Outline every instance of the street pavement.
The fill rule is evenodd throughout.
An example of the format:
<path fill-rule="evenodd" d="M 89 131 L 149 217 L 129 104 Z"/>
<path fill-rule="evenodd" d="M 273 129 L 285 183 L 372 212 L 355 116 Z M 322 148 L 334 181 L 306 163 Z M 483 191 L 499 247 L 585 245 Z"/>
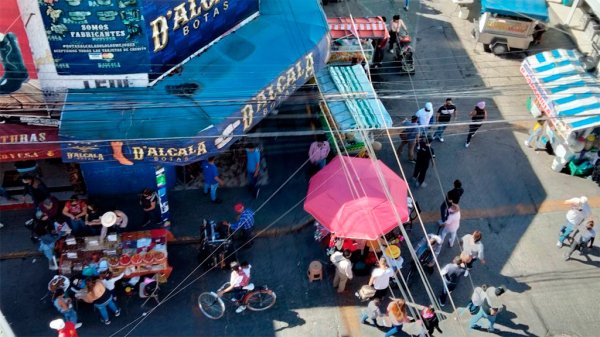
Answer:
<path fill-rule="evenodd" d="M 459 110 L 459 123 L 468 121 L 467 113 L 478 100 L 486 100 L 491 120 L 499 122 L 483 126 L 468 149 L 463 147 L 467 126 L 461 125 L 447 129 L 444 143 L 435 142 L 436 160 L 427 177 L 428 186 L 412 190 L 425 215 L 425 231 L 435 231 L 435 216 L 445 193 L 457 177 L 463 181 L 465 194 L 461 201 L 464 214 L 459 236 L 479 228 L 483 233 L 487 264 L 475 266 L 470 276 L 462 280 L 452 297 L 457 307 L 465 307 L 474 286 L 484 283 L 507 286 L 508 292 L 501 297 L 507 309 L 497 318 L 496 334 L 504 336 L 597 336 L 600 326 L 596 316 L 600 294 L 599 276 L 600 249 L 595 247 L 586 258 L 575 255 L 569 262 L 561 259 L 566 247 L 559 251 L 554 244 L 565 213 L 561 201 L 580 194 L 590 197 L 596 219 L 600 210 L 599 189 L 592 181 L 554 172 L 550 168 L 552 157 L 543 152 L 535 152 L 521 145 L 533 120 L 525 108 L 526 97 L 531 93 L 518 70 L 522 56 L 500 58 L 484 52 L 470 37 L 472 24 L 458 18 L 456 7 L 449 1 L 412 1 L 410 13 L 402 11 L 402 1 L 369 0 L 332 3 L 325 7 L 328 16 L 365 16 L 402 14 L 411 32 L 417 57 L 417 73 L 411 77 L 403 76 L 389 68 L 374 83 L 395 123 L 412 114 L 428 100 L 439 106 L 447 96 L 452 97 Z M 175 269 L 169 281 L 161 290 L 163 298 L 170 292 L 182 290 L 145 317 L 138 298 L 119 298 L 124 313 L 109 326 L 103 326 L 90 306 L 83 304 L 78 309 L 84 325 L 79 332 L 83 336 L 381 336 L 381 331 L 357 323 L 359 313 L 363 306 L 351 294 L 368 280 L 364 277 L 351 280 L 345 293 L 338 296 L 331 286 L 332 271 L 326 267 L 325 281 L 309 283 L 306 277 L 307 265 L 313 260 L 327 261 L 323 251 L 313 240 L 311 227 L 284 235 L 286 228 L 303 225 L 309 219 L 302 209 L 301 201 L 306 192 L 307 179 L 303 169 L 275 194 L 293 171 L 305 162 L 310 137 L 274 137 L 264 140 L 270 180 L 254 201 L 243 188 L 220 189 L 223 205 L 213 207 L 198 189 L 170 193 L 173 216 L 173 231 L 177 237 L 195 236 L 201 218 L 232 219 L 231 205 L 241 200 L 257 210 L 257 229 L 280 229 L 279 235 L 257 239 L 253 248 L 240 252 L 239 259 L 246 259 L 253 264 L 253 282 L 268 285 L 277 293 L 277 305 L 266 312 L 234 314 L 231 306 L 222 320 L 208 320 L 197 310 L 196 299 L 201 292 L 215 289 L 229 277 L 226 271 L 194 272 L 184 283 L 180 283 L 197 265 L 196 255 L 197 245 L 171 245 L 169 260 Z M 0 307 L 18 336 L 47 336 L 52 334 L 46 324 L 57 315 L 47 298 L 42 300 L 51 273 L 43 256 L 0 261 Z M 0 214 L 0 220 L 7 226 L 0 230 L 0 254 L 35 248 L 22 225 L 29 213 L 25 210 Z M 281 115 L 269 118 L 258 130 L 310 130 L 311 125 L 301 118 L 285 118 Z M 467 330 L 468 313 L 455 320 L 453 316 L 441 323 L 444 336 L 482 336 L 489 333 Z M 573 46 L 568 37 L 552 29 L 538 48 L 545 49 Z M 397 145 L 398 137 L 392 147 L 383 133 L 378 138 L 385 146 L 377 156 L 402 175 L 391 149 Z M 430 301 L 421 282 L 411 282 L 410 291 L 416 303 L 428 305 Z M 280 111 L 295 116 L 306 114 L 302 98 L 298 98 Z M 444 247 L 439 259 L 443 265 L 458 254 L 458 248 Z M 435 293 L 442 287 L 439 274 L 429 279 Z M 403 156 L 400 166 L 408 177 L 412 172 L 412 167 Z M 416 241 L 424 232 L 416 224 L 409 238 Z M 128 204 L 135 220 L 137 212 L 131 202 L 114 200 L 108 202 Z M 442 310 L 452 313 L 452 307 L 449 303 Z M 403 249 L 403 256 L 409 261 L 408 249 Z"/>

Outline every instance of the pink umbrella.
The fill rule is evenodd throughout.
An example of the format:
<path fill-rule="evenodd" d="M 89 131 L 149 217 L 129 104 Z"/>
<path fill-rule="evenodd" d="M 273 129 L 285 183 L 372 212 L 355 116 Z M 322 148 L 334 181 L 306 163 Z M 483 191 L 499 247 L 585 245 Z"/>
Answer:
<path fill-rule="evenodd" d="M 379 160 L 375 163 L 370 159 L 338 156 L 311 178 L 307 197 L 304 204 L 304 209 L 309 213 L 321 224 L 338 236 L 348 238 L 373 240 L 391 231 L 398 223 L 393 207 L 394 205 L 402 223 L 409 220 L 407 201 L 407 184 L 394 172 Z M 384 188 L 378 175 L 378 171 L 382 172 L 384 180 L 391 194 L 391 201 L 387 198 Z"/>

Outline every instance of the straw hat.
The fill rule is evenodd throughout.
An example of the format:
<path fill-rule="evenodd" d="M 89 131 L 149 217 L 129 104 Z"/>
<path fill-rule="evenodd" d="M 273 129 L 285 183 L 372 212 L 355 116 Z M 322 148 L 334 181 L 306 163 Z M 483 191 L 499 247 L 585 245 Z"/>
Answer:
<path fill-rule="evenodd" d="M 101 217 L 101 224 L 105 227 L 109 227 L 113 226 L 116 222 L 117 218 L 116 214 L 113 212 L 105 212 Z"/>
<path fill-rule="evenodd" d="M 56 319 L 52 321 L 51 321 L 49 325 L 51 329 L 59 330 L 63 329 L 65 327 L 65 323 L 63 319 Z"/>
<path fill-rule="evenodd" d="M 395 259 L 399 257 L 401 252 L 399 247 L 395 245 L 390 245 L 385 249 L 384 254 L 389 257 L 393 259 Z"/>

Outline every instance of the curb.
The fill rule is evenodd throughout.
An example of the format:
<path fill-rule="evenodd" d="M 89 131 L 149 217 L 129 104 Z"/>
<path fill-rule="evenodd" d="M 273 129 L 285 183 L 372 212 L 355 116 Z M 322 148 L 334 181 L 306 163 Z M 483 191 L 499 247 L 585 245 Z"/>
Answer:
<path fill-rule="evenodd" d="M 282 228 L 273 228 L 261 231 L 257 234 L 257 237 L 262 238 L 267 238 L 285 235 L 297 232 L 311 225 L 314 220 L 311 216 L 307 216 L 302 223 Z M 3 254 L 0 254 L 0 261 L 15 259 L 23 259 L 33 257 L 43 257 L 42 253 L 38 251 L 28 250 L 20 251 Z M 171 245 L 181 245 L 198 244 L 202 242 L 199 236 L 181 236 L 168 243 Z"/>

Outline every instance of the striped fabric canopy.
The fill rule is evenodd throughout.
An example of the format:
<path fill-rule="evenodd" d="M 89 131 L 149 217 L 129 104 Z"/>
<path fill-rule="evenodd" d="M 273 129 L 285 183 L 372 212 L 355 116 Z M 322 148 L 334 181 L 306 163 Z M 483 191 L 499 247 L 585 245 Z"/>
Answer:
<path fill-rule="evenodd" d="M 537 54 L 526 58 L 522 63 L 521 72 L 527 79 L 529 84 L 550 117 L 559 117 L 566 126 L 572 131 L 594 127 L 600 125 L 600 83 L 596 77 L 586 72 L 581 61 L 582 55 L 574 50 L 558 49 Z"/>
<path fill-rule="evenodd" d="M 359 38 L 389 38 L 389 33 L 387 29 L 386 24 L 381 17 L 368 17 L 348 18 L 350 17 L 342 18 L 331 17 L 327 19 L 331 35 L 333 39 L 347 38 L 353 36 Z"/>
<path fill-rule="evenodd" d="M 375 99 L 373 88 L 363 68 L 359 65 L 352 66 L 330 66 L 323 69 L 317 73 L 316 78 L 319 87 L 327 101 L 326 103 L 329 110 L 339 128 L 343 130 L 349 130 L 363 128 L 384 128 L 392 126 L 392 121 L 390 115 L 379 99 Z"/>

